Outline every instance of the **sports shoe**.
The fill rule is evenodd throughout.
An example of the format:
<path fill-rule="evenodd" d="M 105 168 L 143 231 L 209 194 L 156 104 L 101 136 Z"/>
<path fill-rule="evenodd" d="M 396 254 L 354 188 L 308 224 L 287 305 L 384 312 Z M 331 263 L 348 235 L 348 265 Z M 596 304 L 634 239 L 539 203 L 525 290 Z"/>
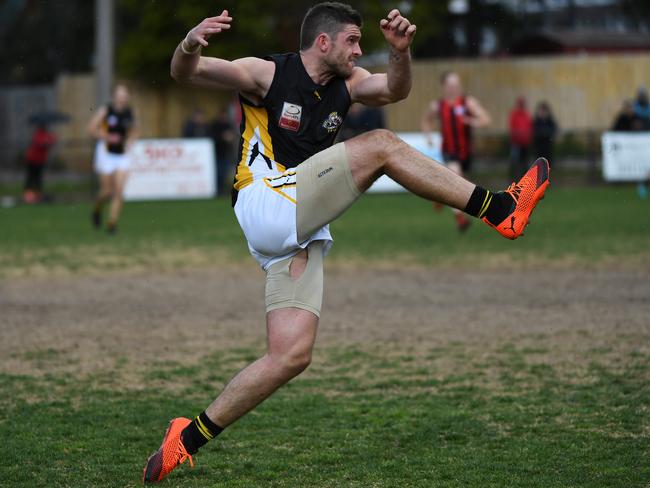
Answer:
<path fill-rule="evenodd" d="M 149 458 L 143 472 L 143 483 L 159 482 L 172 471 L 177 466 L 181 464 L 188 459 L 192 467 L 194 466 L 192 457 L 185 448 L 181 439 L 181 433 L 185 427 L 191 423 L 191 420 L 187 418 L 176 418 L 171 420 L 167 429 L 160 448 L 153 454 Z"/>
<path fill-rule="evenodd" d="M 503 236 L 509 239 L 513 240 L 522 235 L 525 228 L 529 222 L 530 216 L 537 204 L 544 196 L 546 189 L 549 184 L 549 177 L 550 169 L 548 161 L 544 158 L 538 158 L 530 168 L 517 183 L 513 183 L 505 190 L 513 199 L 512 209 L 509 215 L 501 222 L 497 225 L 492 224 L 483 216 L 482 220 L 489 225 L 494 228 Z"/>

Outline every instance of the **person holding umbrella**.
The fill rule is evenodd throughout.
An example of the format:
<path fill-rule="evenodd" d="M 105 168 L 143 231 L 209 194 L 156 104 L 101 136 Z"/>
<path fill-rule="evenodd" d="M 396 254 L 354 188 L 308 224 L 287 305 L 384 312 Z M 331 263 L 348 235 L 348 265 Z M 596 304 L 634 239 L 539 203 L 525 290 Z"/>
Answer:
<path fill-rule="evenodd" d="M 23 195 L 23 201 L 26 203 L 37 203 L 42 200 L 43 190 L 43 171 L 48 158 L 49 151 L 57 141 L 56 135 L 48 130 L 47 124 L 43 122 L 39 122 L 32 136 L 31 142 L 25 154 L 25 162 L 26 176 Z"/>
<path fill-rule="evenodd" d="M 123 202 L 123 193 L 128 174 L 129 160 L 128 153 L 138 134 L 134 112 L 129 103 L 129 92 L 127 87 L 121 83 L 114 87 L 111 103 L 101 107 L 89 122 L 88 132 L 98 140 L 95 155 L 94 167 L 99 176 L 100 182 L 100 188 L 91 217 L 94 227 L 98 229 L 102 226 L 103 206 L 107 201 L 111 201 L 109 220 L 107 226 L 108 234 L 115 234 Z"/>
<path fill-rule="evenodd" d="M 48 129 L 51 125 L 69 122 L 69 116 L 58 111 L 44 110 L 31 114 L 27 121 L 30 126 L 35 126 L 30 143 L 25 154 L 25 165 L 26 175 L 23 196 L 24 203 L 39 203 L 43 198 L 43 179 L 44 169 L 48 159 L 50 149 L 57 143 L 57 138 L 55 134 Z"/>

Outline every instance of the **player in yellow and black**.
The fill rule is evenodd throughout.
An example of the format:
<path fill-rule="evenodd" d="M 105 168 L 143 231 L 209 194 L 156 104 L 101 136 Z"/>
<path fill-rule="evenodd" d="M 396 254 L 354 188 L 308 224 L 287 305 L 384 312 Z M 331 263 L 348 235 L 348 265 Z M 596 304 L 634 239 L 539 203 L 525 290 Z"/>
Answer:
<path fill-rule="evenodd" d="M 440 202 L 480 218 L 510 240 L 519 237 L 548 184 L 548 162 L 540 158 L 520 181 L 501 193 L 492 193 L 475 185 L 418 152 L 387 130 L 376 130 L 337 144 L 332 144 L 351 103 L 379 106 L 405 99 L 411 89 L 410 45 L 417 29 L 394 8 L 378 23 L 389 47 L 388 72 L 373 74 L 355 65 L 360 54 L 361 16 L 350 6 L 332 1 L 313 6 L 303 18 L 300 53 L 264 58 L 243 58 L 230 61 L 199 55 L 210 37 L 229 29 L 233 20 L 225 10 L 218 16 L 208 18 L 192 29 L 178 46 L 172 60 L 172 74 L 179 82 L 239 91 L 243 110 L 242 135 L 234 196 L 234 210 L 248 242 L 249 250 L 266 272 L 266 318 L 269 351 L 237 374 L 208 408 L 192 420 L 183 417 L 171 420 L 159 450 L 149 458 L 142 474 L 145 482 L 159 481 L 194 454 L 198 449 L 256 406 L 309 365 L 319 319 L 323 288 L 323 258 L 333 242 L 327 225 L 347 209 L 379 176 L 386 174 L 413 193 L 430 200 Z"/>
<path fill-rule="evenodd" d="M 95 228 L 100 228 L 102 223 L 103 206 L 107 201 L 111 202 L 107 230 L 111 235 L 116 232 L 117 226 L 123 203 L 123 192 L 127 181 L 129 165 L 129 150 L 136 139 L 138 134 L 134 112 L 129 102 L 130 97 L 128 89 L 124 84 L 117 84 L 114 89 L 111 102 L 99 108 L 88 124 L 88 133 L 97 140 L 94 163 L 94 168 L 99 177 L 100 187 L 91 218 Z"/>

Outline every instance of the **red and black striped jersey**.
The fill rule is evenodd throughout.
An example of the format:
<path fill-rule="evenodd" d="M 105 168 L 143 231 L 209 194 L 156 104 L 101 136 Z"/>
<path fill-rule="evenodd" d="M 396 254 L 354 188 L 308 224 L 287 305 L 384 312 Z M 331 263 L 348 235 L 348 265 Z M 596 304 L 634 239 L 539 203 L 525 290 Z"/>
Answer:
<path fill-rule="evenodd" d="M 442 136 L 442 151 L 446 158 L 462 161 L 468 159 L 471 155 L 471 126 L 466 123 L 466 117 L 470 116 L 470 112 L 467 105 L 465 96 L 461 96 L 452 101 L 441 99 L 439 101 L 439 110 L 440 124 Z"/>

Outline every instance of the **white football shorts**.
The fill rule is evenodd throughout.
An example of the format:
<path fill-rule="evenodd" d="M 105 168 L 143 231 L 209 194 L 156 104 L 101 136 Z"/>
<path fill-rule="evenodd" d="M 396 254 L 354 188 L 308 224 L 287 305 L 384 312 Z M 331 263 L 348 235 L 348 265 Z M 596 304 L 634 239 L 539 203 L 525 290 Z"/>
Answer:
<path fill-rule="evenodd" d="M 321 227 L 302 242 L 298 242 L 297 233 L 296 194 L 296 169 L 292 168 L 282 173 L 266 177 L 252 183 L 239 191 L 234 210 L 239 223 L 246 237 L 251 254 L 266 272 L 271 265 L 294 255 L 314 241 L 324 241 L 323 248 L 324 255 L 328 252 L 333 242 L 328 225 Z"/>
<path fill-rule="evenodd" d="M 98 141 L 95 149 L 94 162 L 94 168 L 95 172 L 101 175 L 111 174 L 116 171 L 128 171 L 130 163 L 129 157 L 126 153 L 122 154 L 109 153 L 103 141 Z"/>

